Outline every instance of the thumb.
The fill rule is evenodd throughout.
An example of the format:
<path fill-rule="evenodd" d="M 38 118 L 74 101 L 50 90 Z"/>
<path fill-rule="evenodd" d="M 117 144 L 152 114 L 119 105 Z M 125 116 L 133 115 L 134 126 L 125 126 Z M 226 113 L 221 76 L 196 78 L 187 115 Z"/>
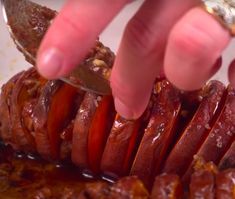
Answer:
<path fill-rule="evenodd" d="M 40 74 L 47 78 L 57 78 L 68 74 L 85 56 L 88 51 L 94 44 L 97 36 L 129 0 L 115 0 L 111 3 L 107 0 L 69 0 L 53 22 L 43 40 L 40 48 L 38 52 L 37 63 L 37 67 Z"/>

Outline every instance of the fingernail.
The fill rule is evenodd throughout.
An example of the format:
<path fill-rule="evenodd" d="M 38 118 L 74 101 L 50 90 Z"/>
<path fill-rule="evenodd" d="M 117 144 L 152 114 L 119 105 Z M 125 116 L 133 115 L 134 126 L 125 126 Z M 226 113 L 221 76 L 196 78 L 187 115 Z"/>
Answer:
<path fill-rule="evenodd" d="M 116 111 L 123 117 L 126 119 L 136 119 L 135 116 L 134 112 L 120 100 L 117 98 L 114 99 Z"/>
<path fill-rule="evenodd" d="M 63 63 L 63 55 L 58 49 L 54 48 L 49 48 L 51 49 L 46 50 L 40 55 L 38 59 L 38 63 L 37 67 L 40 74 L 45 77 L 48 78 L 57 78 L 61 70 Z"/>

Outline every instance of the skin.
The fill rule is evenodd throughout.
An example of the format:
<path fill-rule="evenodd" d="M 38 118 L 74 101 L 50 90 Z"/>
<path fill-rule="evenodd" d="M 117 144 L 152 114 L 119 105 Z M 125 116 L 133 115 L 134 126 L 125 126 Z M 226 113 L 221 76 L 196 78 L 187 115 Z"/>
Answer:
<path fill-rule="evenodd" d="M 229 31 L 225 28 L 213 17 L 204 11 L 200 6 L 200 0 L 157 0 L 145 0 L 141 7 L 134 16 L 128 23 L 121 41 L 110 80 L 116 108 L 119 114 L 128 119 L 134 119 L 139 117 L 143 112 L 147 105 L 155 78 L 164 71 L 165 77 L 177 87 L 184 90 L 192 90 L 200 88 L 218 69 L 218 64 L 215 64 L 230 41 L 231 37 Z M 70 72 L 83 58 L 87 52 L 92 46 L 96 38 L 125 5 L 131 2 L 127 0 L 111 0 L 68 0 L 62 10 L 54 21 L 44 39 L 38 52 L 37 65 L 39 72 L 45 77 L 50 79 L 60 77 Z M 233 62 L 229 70 L 229 77 L 232 84 L 235 85 L 235 65 Z"/>

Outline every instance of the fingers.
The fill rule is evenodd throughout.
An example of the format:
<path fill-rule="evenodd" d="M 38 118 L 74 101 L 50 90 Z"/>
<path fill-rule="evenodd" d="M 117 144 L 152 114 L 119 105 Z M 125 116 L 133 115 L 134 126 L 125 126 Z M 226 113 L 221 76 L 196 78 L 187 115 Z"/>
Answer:
<path fill-rule="evenodd" d="M 165 47 L 169 31 L 178 18 L 187 10 L 194 5 L 196 1 L 190 1 L 178 0 L 174 1 L 166 0 L 149 0 L 144 3 L 139 11 L 129 23 L 126 29 L 119 49 L 111 76 L 111 84 L 115 101 L 116 110 L 124 117 L 130 119 L 138 118 L 143 112 L 148 104 L 154 81 L 158 73 L 160 73 L 163 62 Z"/>
<path fill-rule="evenodd" d="M 216 21 L 213 17 L 201 9 L 199 8 L 194 8 L 187 13 L 174 27 L 170 34 L 165 56 L 165 61 L 164 66 L 166 77 L 176 86 L 181 89 L 188 90 L 198 89 L 217 71 L 218 67 L 214 64 L 221 55 L 222 51 L 224 50 L 231 38 L 228 31 L 222 27 L 220 23 Z"/>
<path fill-rule="evenodd" d="M 69 0 L 62 10 L 56 18 L 53 23 L 45 37 L 38 52 L 37 65 L 38 70 L 41 74 L 47 78 L 57 78 L 66 74 L 71 71 L 71 69 L 83 59 L 87 52 L 94 44 L 97 37 L 104 28 L 129 0 L 113 0 L 111 4 L 108 0 Z"/>

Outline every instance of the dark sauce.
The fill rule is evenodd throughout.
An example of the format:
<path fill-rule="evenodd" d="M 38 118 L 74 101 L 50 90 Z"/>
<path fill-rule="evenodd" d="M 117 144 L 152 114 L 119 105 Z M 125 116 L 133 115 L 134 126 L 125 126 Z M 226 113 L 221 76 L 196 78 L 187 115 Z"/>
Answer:
<path fill-rule="evenodd" d="M 68 163 L 64 164 L 60 164 L 50 163 L 37 157 L 14 152 L 11 147 L 7 146 L 0 142 L 0 199 L 44 199 L 76 198 L 79 194 L 85 187 L 87 183 L 96 181 L 94 179 L 85 177 L 81 170 L 73 165 Z"/>

